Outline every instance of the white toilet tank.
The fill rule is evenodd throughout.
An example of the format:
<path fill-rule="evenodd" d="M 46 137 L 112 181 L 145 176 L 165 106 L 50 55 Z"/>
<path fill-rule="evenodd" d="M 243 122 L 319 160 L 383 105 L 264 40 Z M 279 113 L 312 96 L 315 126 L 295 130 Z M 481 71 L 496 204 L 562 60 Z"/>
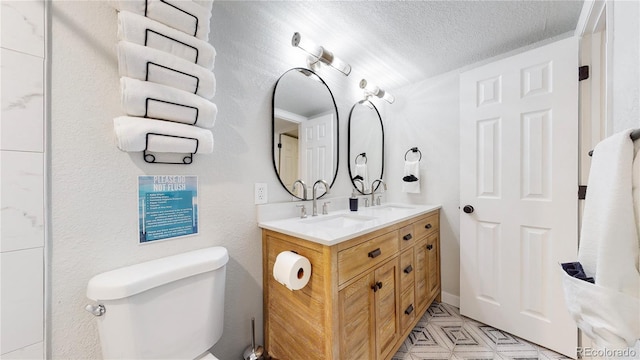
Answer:
<path fill-rule="evenodd" d="M 96 316 L 104 359 L 193 359 L 204 353 L 218 341 L 222 334 L 223 323 L 226 265 L 228 261 L 228 253 L 225 247 L 211 247 L 117 269 L 97 275 L 88 282 L 87 297 L 104 306 L 104 315 Z"/>

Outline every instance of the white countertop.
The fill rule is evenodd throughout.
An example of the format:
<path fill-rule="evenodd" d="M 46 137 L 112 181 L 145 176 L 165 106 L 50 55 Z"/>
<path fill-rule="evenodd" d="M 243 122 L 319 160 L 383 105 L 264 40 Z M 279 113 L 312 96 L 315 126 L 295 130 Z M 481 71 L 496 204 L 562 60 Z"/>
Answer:
<path fill-rule="evenodd" d="M 309 216 L 303 220 L 299 216 L 280 219 L 258 221 L 258 227 L 275 231 L 325 245 L 331 246 L 356 237 L 441 208 L 441 205 L 421 205 L 390 203 L 379 206 L 362 207 L 357 211 L 342 210 L 330 211 L 328 215 Z"/>

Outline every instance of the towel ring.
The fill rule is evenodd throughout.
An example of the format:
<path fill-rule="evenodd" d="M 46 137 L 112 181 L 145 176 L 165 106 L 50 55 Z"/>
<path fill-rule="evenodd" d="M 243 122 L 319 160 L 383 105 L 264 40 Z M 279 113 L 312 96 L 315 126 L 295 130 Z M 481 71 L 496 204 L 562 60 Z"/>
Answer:
<path fill-rule="evenodd" d="M 407 156 L 409 153 L 410 152 L 417 153 L 415 152 L 419 153 L 419 157 L 418 161 L 421 161 L 422 155 L 421 151 L 416 147 L 414 147 L 410 149 L 405 153 L 404 159 L 405 157 L 405 161 L 407 161 Z"/>
<path fill-rule="evenodd" d="M 364 153 L 359 154 L 355 159 L 355 164 L 358 164 L 358 160 L 361 156 L 364 160 L 364 164 L 367 164 L 367 160 L 366 153 L 362 152 Z"/>

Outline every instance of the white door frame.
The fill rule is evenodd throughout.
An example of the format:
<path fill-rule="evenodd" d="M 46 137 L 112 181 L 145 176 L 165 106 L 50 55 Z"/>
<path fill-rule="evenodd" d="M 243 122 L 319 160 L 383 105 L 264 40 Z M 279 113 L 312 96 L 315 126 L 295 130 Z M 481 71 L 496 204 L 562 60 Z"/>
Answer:
<path fill-rule="evenodd" d="M 613 1 L 601 0 L 586 0 L 583 5 L 582 11 L 576 27 L 575 35 L 581 38 L 579 60 L 581 66 L 585 65 L 589 66 L 590 72 L 589 79 L 580 82 L 579 95 L 580 152 L 579 163 L 579 185 L 587 185 L 591 159 L 587 153 L 599 142 L 612 134 L 612 75 L 612 27 Z M 579 331 L 578 346 L 582 348 L 594 347 L 592 340 Z M 584 204 L 582 200 L 579 204 L 579 213 L 578 220 L 581 227 Z"/>

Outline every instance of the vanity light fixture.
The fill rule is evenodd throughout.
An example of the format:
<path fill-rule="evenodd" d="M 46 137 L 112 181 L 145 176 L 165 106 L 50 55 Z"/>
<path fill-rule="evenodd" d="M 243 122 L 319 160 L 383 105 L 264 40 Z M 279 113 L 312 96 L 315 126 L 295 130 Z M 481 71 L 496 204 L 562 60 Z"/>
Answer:
<path fill-rule="evenodd" d="M 394 96 L 387 92 L 372 84 L 368 83 L 366 79 L 362 79 L 359 84 L 360 88 L 364 89 L 365 93 L 365 97 L 374 96 L 378 97 L 383 99 L 389 103 L 393 103 L 395 100 Z"/>
<path fill-rule="evenodd" d="M 347 77 L 351 71 L 351 66 L 345 62 L 334 56 L 334 54 L 321 46 L 317 46 L 307 39 L 303 39 L 300 33 L 295 32 L 292 38 L 292 46 L 300 48 L 311 56 L 309 60 L 312 65 L 319 61 L 328 65 L 343 73 Z"/>

